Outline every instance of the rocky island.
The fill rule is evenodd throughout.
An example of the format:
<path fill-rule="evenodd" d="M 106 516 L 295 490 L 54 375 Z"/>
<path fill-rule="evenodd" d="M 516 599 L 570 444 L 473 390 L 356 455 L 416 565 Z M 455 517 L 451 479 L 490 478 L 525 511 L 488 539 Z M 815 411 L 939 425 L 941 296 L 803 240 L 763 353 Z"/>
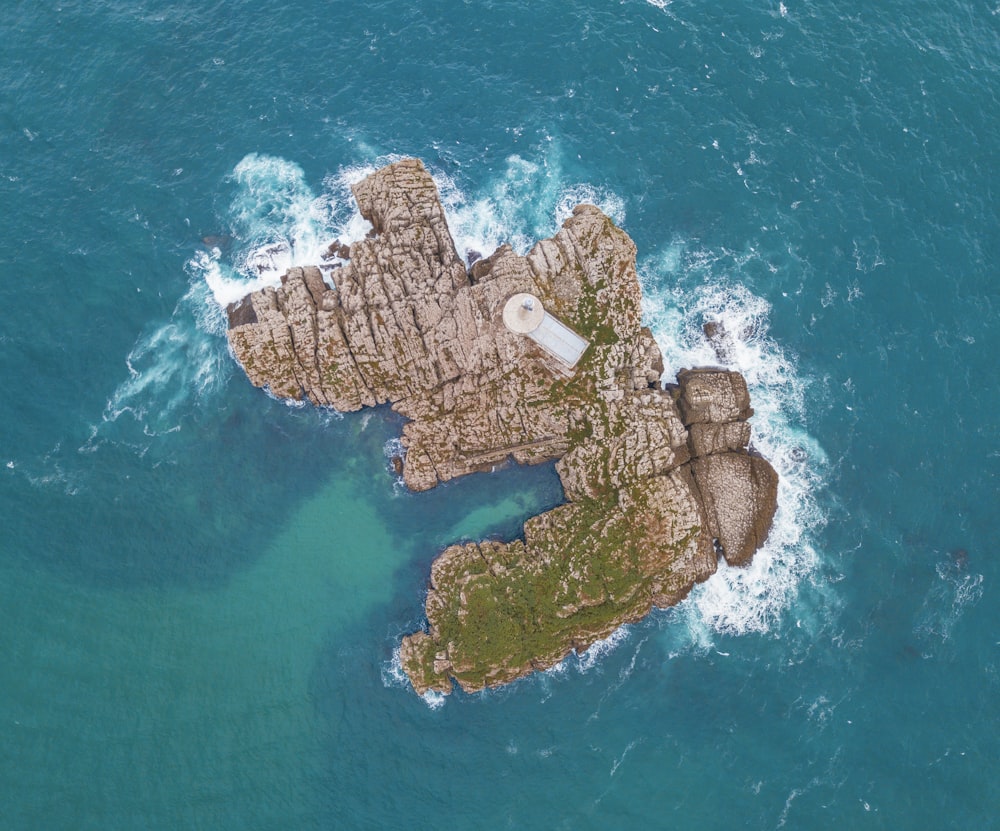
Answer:
<path fill-rule="evenodd" d="M 505 246 L 468 267 L 456 250 L 432 179 L 418 160 L 406 159 L 379 170 L 352 187 L 362 215 L 373 225 L 366 240 L 330 246 L 335 266 L 290 268 L 279 286 L 254 293 L 228 308 L 230 346 L 252 382 L 274 393 L 346 412 L 387 403 L 406 418 L 398 469 L 408 487 L 419 491 L 470 472 L 490 470 L 510 459 L 525 465 L 555 460 L 567 502 L 525 522 L 522 539 L 452 545 L 432 565 L 426 601 L 427 627 L 403 639 L 400 662 L 417 692 L 484 689 L 548 667 L 660 606 L 675 604 L 716 570 L 719 556 L 736 565 L 746 564 L 767 537 L 776 507 L 777 475 L 770 463 L 749 449 L 751 407 L 744 377 L 722 368 L 685 368 L 666 384 L 661 353 L 649 329 L 642 326 L 635 246 L 629 236 L 593 205 L 579 205 L 553 238 L 538 242 L 525 257 Z"/>

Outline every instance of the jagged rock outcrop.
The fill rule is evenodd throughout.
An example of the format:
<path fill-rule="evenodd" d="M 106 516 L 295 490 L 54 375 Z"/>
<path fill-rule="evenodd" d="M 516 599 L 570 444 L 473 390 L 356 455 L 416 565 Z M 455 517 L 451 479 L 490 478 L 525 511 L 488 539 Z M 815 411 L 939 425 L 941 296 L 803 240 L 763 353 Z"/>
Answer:
<path fill-rule="evenodd" d="M 346 411 L 388 402 L 404 416 L 402 476 L 414 491 L 512 459 L 523 464 L 556 459 L 568 503 L 525 522 L 523 540 L 452 545 L 433 564 L 426 604 L 428 628 L 403 639 L 402 664 L 417 691 L 450 691 L 453 679 L 468 691 L 499 684 L 559 661 L 572 649 L 584 649 L 622 624 L 640 619 L 654 606 L 674 604 L 715 571 L 719 552 L 733 564 L 746 563 L 767 536 L 776 506 L 777 475 L 767 461 L 749 451 L 751 409 L 745 381 L 738 373 L 710 368 L 680 371 L 675 385 L 662 386 L 663 360 L 656 342 L 642 322 L 634 243 L 597 208 L 581 204 L 552 239 L 539 242 L 524 258 L 505 245 L 467 270 L 452 241 L 433 181 L 418 160 L 405 160 L 381 169 L 353 187 L 361 212 L 374 228 L 367 239 L 346 246 L 331 244 L 330 253 L 344 262 L 328 270 L 329 285 L 319 268 L 290 269 L 280 287 L 255 293 L 229 308 L 229 342 L 252 382 L 283 395 Z M 505 328 L 501 312 L 509 297 L 524 291 L 540 299 L 546 309 L 590 342 L 573 369 L 530 339 Z"/>
<path fill-rule="evenodd" d="M 739 373 L 704 369 L 683 369 L 677 375 L 681 393 L 679 400 L 681 417 L 688 430 L 688 443 L 692 456 L 691 469 L 700 497 L 707 529 L 730 564 L 743 565 L 749 562 L 753 554 L 765 541 L 777 506 L 777 474 L 767 460 L 746 452 L 750 436 L 750 426 L 746 421 L 753 413 L 745 380 Z"/>

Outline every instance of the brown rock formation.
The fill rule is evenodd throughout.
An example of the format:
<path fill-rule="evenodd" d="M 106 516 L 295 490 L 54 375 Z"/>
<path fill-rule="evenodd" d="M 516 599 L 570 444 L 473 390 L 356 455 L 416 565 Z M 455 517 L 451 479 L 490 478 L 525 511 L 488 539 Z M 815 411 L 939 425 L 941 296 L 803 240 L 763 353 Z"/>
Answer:
<path fill-rule="evenodd" d="M 740 374 L 712 369 L 683 369 L 678 374 L 681 416 L 688 429 L 688 442 L 693 459 L 691 468 L 700 496 L 707 529 L 730 564 L 743 565 L 749 562 L 753 554 L 765 541 L 777 506 L 777 473 L 765 459 L 747 452 L 751 429 L 746 420 L 752 414 L 745 380 Z"/>
<path fill-rule="evenodd" d="M 402 663 L 417 690 L 450 690 L 453 678 L 467 691 L 495 685 L 558 662 L 572 649 L 580 650 L 658 605 L 674 604 L 715 570 L 718 549 L 733 563 L 746 563 L 766 537 L 776 505 L 777 474 L 765 460 L 748 452 L 750 399 L 740 374 L 716 369 L 683 370 L 675 388 L 661 389 L 662 357 L 650 331 L 642 326 L 633 241 L 594 206 L 580 205 L 552 239 L 541 241 L 523 258 L 505 245 L 467 270 L 454 247 L 432 180 L 418 160 L 403 160 L 371 175 L 353 188 L 362 213 L 374 226 L 368 239 L 330 250 L 350 259 L 330 272 L 336 289 L 327 286 L 318 268 L 291 269 L 278 288 L 256 293 L 229 308 L 229 342 L 252 382 L 275 393 L 346 411 L 388 402 L 404 416 L 402 477 L 415 491 L 511 459 L 524 464 L 555 459 L 569 503 L 525 522 L 524 540 L 451 546 L 434 562 L 426 604 L 428 629 L 403 639 Z M 539 297 L 546 310 L 591 342 L 573 370 L 528 338 L 505 329 L 501 312 L 508 298 L 523 291 Z"/>

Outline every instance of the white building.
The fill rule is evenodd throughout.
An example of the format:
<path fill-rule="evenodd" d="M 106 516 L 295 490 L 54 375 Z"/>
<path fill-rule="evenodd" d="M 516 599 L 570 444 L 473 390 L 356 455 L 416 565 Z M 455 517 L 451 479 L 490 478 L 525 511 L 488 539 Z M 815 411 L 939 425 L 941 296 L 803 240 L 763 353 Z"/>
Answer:
<path fill-rule="evenodd" d="M 570 368 L 574 367 L 589 345 L 588 341 L 576 333 L 552 315 L 547 313 L 539 299 L 530 293 L 519 293 L 510 297 L 505 305 L 503 312 L 504 324 L 511 332 L 528 336 L 548 353 Z"/>

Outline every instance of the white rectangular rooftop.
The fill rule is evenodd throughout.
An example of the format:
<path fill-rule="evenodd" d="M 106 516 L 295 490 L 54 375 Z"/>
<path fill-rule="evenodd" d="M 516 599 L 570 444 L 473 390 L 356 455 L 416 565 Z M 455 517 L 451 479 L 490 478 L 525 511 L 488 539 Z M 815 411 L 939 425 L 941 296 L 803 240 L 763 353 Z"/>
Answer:
<path fill-rule="evenodd" d="M 540 345 L 545 350 L 570 367 L 574 367 L 589 345 L 588 341 L 570 329 L 560 321 L 549 314 L 545 313 L 536 329 L 527 333 L 529 337 Z"/>

